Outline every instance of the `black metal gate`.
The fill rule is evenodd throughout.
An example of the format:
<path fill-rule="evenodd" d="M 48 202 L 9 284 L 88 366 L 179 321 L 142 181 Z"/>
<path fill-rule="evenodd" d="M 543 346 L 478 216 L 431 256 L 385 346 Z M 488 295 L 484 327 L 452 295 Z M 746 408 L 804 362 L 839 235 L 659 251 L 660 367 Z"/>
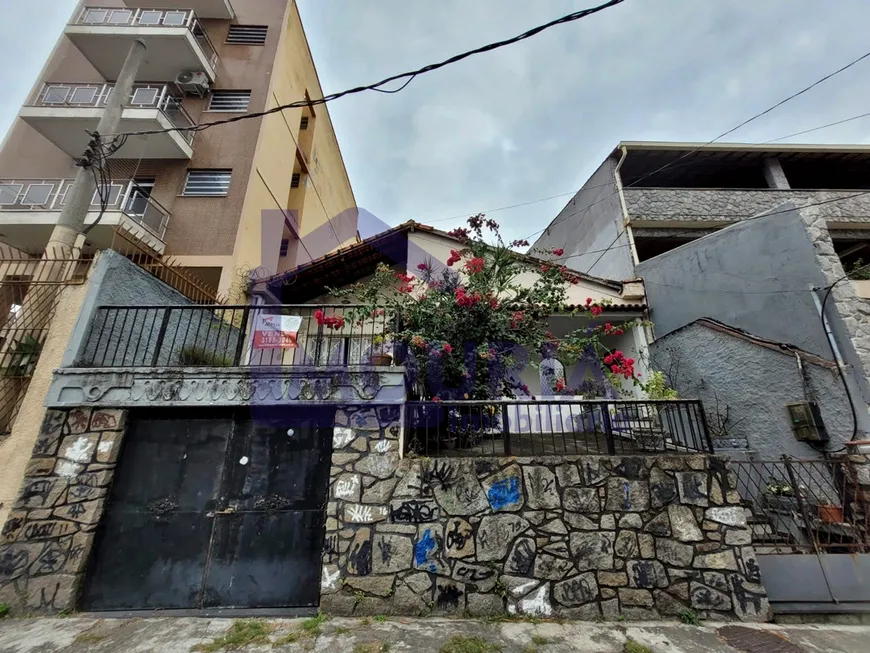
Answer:
<path fill-rule="evenodd" d="M 191 416 L 191 411 L 133 414 L 115 477 L 111 501 L 99 531 L 81 599 L 82 610 L 237 607 L 242 608 L 317 606 L 319 599 L 320 561 L 332 439 L 333 410 L 285 409 L 278 411 L 211 411 Z"/>

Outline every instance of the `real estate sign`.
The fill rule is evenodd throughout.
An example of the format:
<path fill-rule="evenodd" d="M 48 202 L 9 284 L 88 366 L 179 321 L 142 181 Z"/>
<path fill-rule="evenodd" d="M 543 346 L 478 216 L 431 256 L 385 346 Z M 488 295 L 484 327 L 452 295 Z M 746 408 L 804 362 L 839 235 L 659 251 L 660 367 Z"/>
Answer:
<path fill-rule="evenodd" d="M 254 349 L 298 348 L 297 339 L 302 320 L 301 316 L 267 314 L 259 313 L 255 319 L 253 345 Z"/>

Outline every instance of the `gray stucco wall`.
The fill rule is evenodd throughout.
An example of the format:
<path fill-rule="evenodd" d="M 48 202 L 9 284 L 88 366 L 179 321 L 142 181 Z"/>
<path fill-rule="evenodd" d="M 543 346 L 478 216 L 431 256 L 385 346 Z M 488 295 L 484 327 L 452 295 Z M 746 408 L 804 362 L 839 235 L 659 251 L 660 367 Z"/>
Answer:
<path fill-rule="evenodd" d="M 709 317 L 764 338 L 792 344 L 823 357 L 830 357 L 830 351 L 811 291 L 812 287 L 825 285 L 825 278 L 815 260 L 813 248 L 799 215 L 794 210 L 737 224 L 643 262 L 637 266 L 638 275 L 643 278 L 656 334 L 661 336 L 702 317 Z"/>
<path fill-rule="evenodd" d="M 562 261 L 570 268 L 601 277 L 618 280 L 634 278 L 634 267 L 623 226 L 623 216 L 614 176 L 614 171 L 617 161 L 612 157 L 605 160 L 602 164 L 533 244 L 533 248 L 564 248 L 567 258 Z M 615 243 L 618 232 L 623 232 Z"/>
<path fill-rule="evenodd" d="M 758 453 L 759 458 L 775 459 L 787 454 L 800 459 L 821 458 L 821 453 L 811 445 L 797 441 L 792 433 L 784 404 L 804 401 L 804 391 L 796 357 L 792 352 L 774 351 L 743 339 L 696 324 L 691 324 L 658 340 L 650 345 L 650 357 L 654 367 L 664 372 L 683 398 L 701 398 L 704 404 L 708 422 L 715 429 L 718 398 L 718 413 L 724 417 L 728 409 L 728 439 L 715 442 L 717 448 L 732 448 L 735 443 L 727 440 L 740 440 L 738 444 Z M 840 449 L 852 436 L 851 412 L 837 371 L 804 361 L 809 398 L 818 402 L 830 439 L 828 450 Z"/>
<path fill-rule="evenodd" d="M 223 313 L 204 309 L 169 312 L 164 343 L 155 361 L 154 349 L 166 310 L 161 308 L 142 308 L 135 310 L 103 312 L 97 311 L 99 306 L 139 307 L 169 306 L 194 307 L 190 300 L 114 251 L 107 250 L 102 252 L 93 270 L 87 295 L 63 363 L 64 367 L 93 361 L 113 366 L 126 365 L 131 366 L 156 364 L 165 366 L 178 364 L 178 356 L 183 348 L 192 346 L 230 358 L 235 351 L 238 332 L 218 317 Z"/>

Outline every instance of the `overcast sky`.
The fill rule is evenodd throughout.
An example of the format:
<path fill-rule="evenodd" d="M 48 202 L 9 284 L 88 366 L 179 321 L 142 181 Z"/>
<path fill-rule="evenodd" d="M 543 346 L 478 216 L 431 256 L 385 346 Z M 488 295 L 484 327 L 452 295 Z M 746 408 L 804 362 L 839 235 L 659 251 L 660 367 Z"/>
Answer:
<path fill-rule="evenodd" d="M 624 4 L 569 25 L 555 27 L 523 43 L 476 57 L 416 79 L 406 90 L 394 95 L 368 93 L 339 100 L 329 106 L 358 204 L 391 225 L 411 219 L 450 229 L 463 219 L 443 220 L 576 190 L 620 140 L 706 141 L 869 50 L 870 3 L 865 0 L 715 0 L 628 0 Z M 594 3 L 598 0 L 298 0 L 306 31 L 325 92 L 368 83 L 519 32 Z M 0 32 L 0 81 L 5 92 L 0 100 L 0 131 L 5 133 L 75 4 L 73 0 L 2 1 L 4 9 Z M 867 101 L 870 59 L 730 136 L 729 141 L 760 142 L 870 111 Z M 570 198 L 562 197 L 492 214 L 513 238 L 544 228 Z M 867 143 L 870 117 L 796 138 L 790 142 Z"/>

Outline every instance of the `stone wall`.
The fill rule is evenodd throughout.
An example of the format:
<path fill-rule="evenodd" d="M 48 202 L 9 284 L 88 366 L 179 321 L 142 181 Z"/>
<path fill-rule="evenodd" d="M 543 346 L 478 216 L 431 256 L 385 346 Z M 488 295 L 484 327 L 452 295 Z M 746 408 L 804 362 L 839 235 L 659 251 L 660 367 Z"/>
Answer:
<path fill-rule="evenodd" d="M 574 618 L 645 619 L 678 615 L 687 608 L 711 619 L 767 620 L 769 608 L 734 478 L 724 459 L 706 456 L 398 459 L 399 423 L 386 424 L 371 410 L 361 412 L 340 411 L 335 431 L 322 577 L 321 609 L 331 614 L 446 614 L 482 616 L 506 613 Z"/>
<path fill-rule="evenodd" d="M 73 607 L 113 476 L 126 423 L 126 411 L 114 409 L 75 409 L 68 411 L 48 410 L 33 450 L 33 456 L 27 467 L 20 494 L 3 528 L 0 542 L 0 603 L 9 603 L 14 613 L 53 614 Z"/>
<path fill-rule="evenodd" d="M 830 202 L 817 207 L 820 217 L 832 222 L 863 223 L 870 221 L 870 197 L 861 191 L 835 190 L 788 190 L 768 189 L 756 190 L 710 189 L 632 188 L 625 188 L 624 194 L 628 217 L 633 221 L 664 221 L 713 222 L 726 223 L 757 215 L 791 201 L 800 206 L 807 203 Z"/>

